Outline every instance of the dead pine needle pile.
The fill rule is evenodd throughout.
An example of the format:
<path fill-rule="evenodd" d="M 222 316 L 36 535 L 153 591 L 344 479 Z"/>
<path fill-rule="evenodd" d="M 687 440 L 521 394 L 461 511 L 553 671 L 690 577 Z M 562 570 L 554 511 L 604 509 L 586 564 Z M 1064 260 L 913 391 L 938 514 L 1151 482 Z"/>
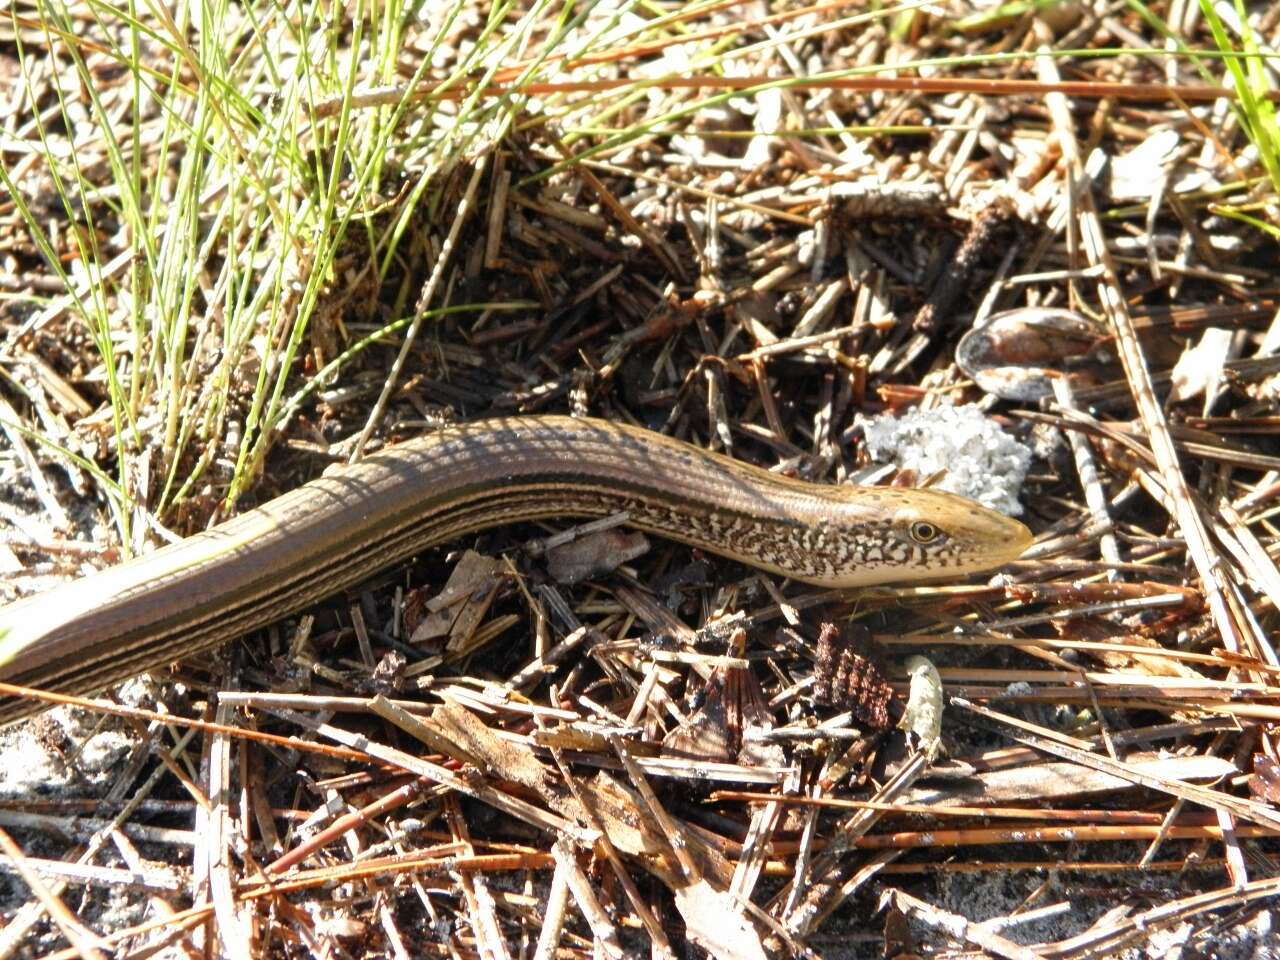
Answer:
<path fill-rule="evenodd" d="M 629 2 L 129 5 L 15 0 L 0 13 L 0 566 L 4 603 L 49 589 L 246 512 L 342 464 L 451 423 L 566 413 L 631 424 L 803 481 L 956 491 L 1027 523 L 1035 543 L 1000 571 L 844 590 L 813 587 L 630 529 L 627 516 L 507 523 L 420 553 L 286 619 L 267 618 L 239 639 L 4 731 L 0 775 L 0 957 L 913 957 L 1274 956 L 1280 879 L 1280 612 L 1280 244 L 1280 135 L 1276 115 L 1280 8 L 1273 4 Z"/>

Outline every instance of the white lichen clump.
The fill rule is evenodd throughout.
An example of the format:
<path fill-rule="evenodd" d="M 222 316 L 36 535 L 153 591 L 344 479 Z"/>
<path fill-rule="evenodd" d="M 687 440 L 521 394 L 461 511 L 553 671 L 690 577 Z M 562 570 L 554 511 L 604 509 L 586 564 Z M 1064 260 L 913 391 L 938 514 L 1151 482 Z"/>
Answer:
<path fill-rule="evenodd" d="M 934 488 L 966 496 L 990 508 L 1017 517 L 1023 511 L 1016 497 L 1025 479 L 1032 455 L 1029 449 L 1004 431 L 975 407 L 968 406 L 947 406 L 897 417 L 887 415 L 861 420 L 868 452 L 877 461 L 895 463 L 899 469 L 914 471 L 921 480 L 943 473 Z"/>

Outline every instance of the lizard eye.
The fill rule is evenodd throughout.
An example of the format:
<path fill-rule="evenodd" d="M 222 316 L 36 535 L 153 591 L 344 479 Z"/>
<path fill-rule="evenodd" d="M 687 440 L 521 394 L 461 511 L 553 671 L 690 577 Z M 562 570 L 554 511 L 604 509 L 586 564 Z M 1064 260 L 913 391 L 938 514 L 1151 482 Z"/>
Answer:
<path fill-rule="evenodd" d="M 916 542 L 920 544 L 927 544 L 935 540 L 940 536 L 941 532 L 935 525 L 926 521 L 915 521 L 910 526 L 909 531 L 911 538 Z"/>

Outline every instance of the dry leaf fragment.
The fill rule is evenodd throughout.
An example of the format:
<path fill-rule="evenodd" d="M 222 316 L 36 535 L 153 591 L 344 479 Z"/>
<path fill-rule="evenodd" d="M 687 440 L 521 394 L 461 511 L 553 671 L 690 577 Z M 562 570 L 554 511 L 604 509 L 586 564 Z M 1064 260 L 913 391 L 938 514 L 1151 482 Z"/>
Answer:
<path fill-rule="evenodd" d="M 592 533 L 553 547 L 547 551 L 547 564 L 550 575 L 559 583 L 571 584 L 610 573 L 621 565 L 645 554 L 649 549 L 649 541 L 642 533 L 613 528 Z"/>
<path fill-rule="evenodd" d="M 467 549 L 454 568 L 444 589 L 426 602 L 427 615 L 417 624 L 406 624 L 411 630 L 410 643 L 419 644 L 448 635 L 446 649 L 453 651 L 465 644 L 487 613 L 506 575 L 505 567 L 500 560 Z"/>
<path fill-rule="evenodd" d="M 1187 349 L 1178 360 L 1171 374 L 1171 384 L 1170 401 L 1176 403 L 1186 401 L 1202 394 L 1216 393 L 1218 387 L 1222 382 L 1224 365 L 1230 357 L 1235 332 L 1219 328 L 1209 328 L 1204 331 L 1198 344 Z"/>
<path fill-rule="evenodd" d="M 1086 357 L 1104 337 L 1098 327 L 1079 314 L 1068 310 L 1038 307 L 1017 309 L 995 314 L 984 324 L 966 333 L 957 345 L 956 362 L 964 373 L 975 381 L 981 389 L 1000 398 L 1022 402 L 1033 402 L 1053 395 L 1051 378 L 1065 375 L 1074 383 L 1087 384 L 1093 377 L 1068 369 L 1070 360 Z"/>
<path fill-rule="evenodd" d="M 555 784 L 554 772 L 540 761 L 526 745 L 501 738 L 474 713 L 451 699 L 434 709 L 429 718 L 431 724 L 446 740 L 455 745 L 458 756 L 468 759 L 486 774 L 530 788 L 545 796 L 547 790 Z M 563 807 L 560 812 L 567 812 Z"/>
<path fill-rule="evenodd" d="M 1266 755 L 1260 754 L 1254 754 L 1254 774 L 1248 779 L 1248 784 L 1251 794 L 1256 798 L 1280 805 L 1280 764 Z"/>
<path fill-rule="evenodd" d="M 687 937 L 719 960 L 766 960 L 767 955 L 758 933 L 754 926 L 744 915 L 736 899 L 726 892 L 717 891 L 702 879 L 673 891 L 675 905 L 685 922 Z"/>
<path fill-rule="evenodd" d="M 1155 132 L 1131 150 L 1111 158 L 1106 184 L 1112 200 L 1130 201 L 1143 200 L 1150 198 L 1163 179 L 1167 164 L 1174 156 L 1182 140 L 1182 135 L 1176 130 L 1166 128 Z"/>

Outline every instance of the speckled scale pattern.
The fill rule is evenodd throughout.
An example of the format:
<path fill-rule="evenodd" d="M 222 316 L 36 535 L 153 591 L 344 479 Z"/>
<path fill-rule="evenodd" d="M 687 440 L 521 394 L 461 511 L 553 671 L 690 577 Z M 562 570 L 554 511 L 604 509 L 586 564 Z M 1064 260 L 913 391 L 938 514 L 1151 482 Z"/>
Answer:
<path fill-rule="evenodd" d="M 503 523 L 550 518 L 597 517 L 626 510 L 633 526 L 790 577 L 833 587 L 922 580 L 993 568 L 1019 555 L 1031 538 L 1024 526 L 964 499 L 931 491 L 823 486 L 790 479 L 635 427 L 563 417 L 531 417 L 488 421 L 440 430 L 343 467 L 205 532 L 104 571 L 0 609 L 0 679 L 67 692 L 91 691 L 212 646 L 300 610 L 424 549 Z M 0 723 L 31 712 L 31 704 L 0 702 Z M 923 523 L 938 534 L 923 545 L 912 538 L 913 524 Z"/>

